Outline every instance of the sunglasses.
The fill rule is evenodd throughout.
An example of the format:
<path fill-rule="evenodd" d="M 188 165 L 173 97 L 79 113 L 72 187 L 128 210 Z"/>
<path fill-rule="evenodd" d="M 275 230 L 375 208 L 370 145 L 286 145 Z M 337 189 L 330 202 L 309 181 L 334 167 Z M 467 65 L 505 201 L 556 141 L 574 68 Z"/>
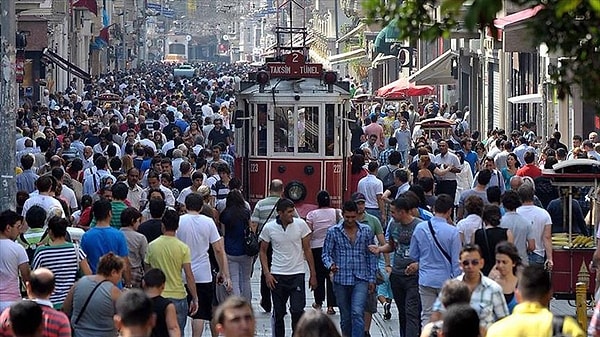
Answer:
<path fill-rule="evenodd" d="M 474 266 L 475 266 L 479 265 L 480 261 L 478 259 L 474 259 L 472 260 L 464 260 L 461 262 L 463 266 L 468 266 L 470 264 Z"/>

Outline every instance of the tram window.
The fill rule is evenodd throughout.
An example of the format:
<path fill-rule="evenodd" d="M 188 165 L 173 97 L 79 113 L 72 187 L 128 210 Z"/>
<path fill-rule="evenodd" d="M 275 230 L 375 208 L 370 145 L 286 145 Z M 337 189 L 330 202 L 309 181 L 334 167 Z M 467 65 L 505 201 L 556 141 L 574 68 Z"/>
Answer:
<path fill-rule="evenodd" d="M 258 126 L 256 132 L 258 133 L 257 138 L 258 136 L 258 156 L 266 156 L 267 154 L 267 104 L 257 104 L 258 120 Z"/>
<path fill-rule="evenodd" d="M 325 109 L 326 118 L 325 125 L 325 156 L 333 156 L 335 147 L 335 134 L 334 130 L 335 126 L 335 104 L 326 104 Z"/>
<path fill-rule="evenodd" d="M 318 107 L 303 107 L 298 109 L 298 152 L 307 153 L 319 153 L 319 111 Z"/>
<path fill-rule="evenodd" d="M 273 137 L 274 141 L 274 152 L 294 152 L 294 109 L 293 105 L 288 107 L 277 107 L 275 110 Z"/>

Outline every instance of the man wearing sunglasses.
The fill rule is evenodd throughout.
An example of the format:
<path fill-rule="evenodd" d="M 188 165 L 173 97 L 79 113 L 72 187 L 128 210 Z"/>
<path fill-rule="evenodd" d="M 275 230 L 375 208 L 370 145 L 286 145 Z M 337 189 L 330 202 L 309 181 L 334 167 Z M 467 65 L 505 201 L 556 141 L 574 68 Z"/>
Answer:
<path fill-rule="evenodd" d="M 482 274 L 481 270 L 484 264 L 480 247 L 473 244 L 467 244 L 462 248 L 459 259 L 460 268 L 464 272 L 455 279 L 465 282 L 471 291 L 471 296 L 470 305 L 478 313 L 480 320 L 480 327 L 484 331 L 495 322 L 504 317 L 510 315 L 508 309 L 503 292 L 502 287 L 494 281 Z M 439 296 L 433 306 L 432 321 L 440 319 L 441 312 L 445 311 Z"/>

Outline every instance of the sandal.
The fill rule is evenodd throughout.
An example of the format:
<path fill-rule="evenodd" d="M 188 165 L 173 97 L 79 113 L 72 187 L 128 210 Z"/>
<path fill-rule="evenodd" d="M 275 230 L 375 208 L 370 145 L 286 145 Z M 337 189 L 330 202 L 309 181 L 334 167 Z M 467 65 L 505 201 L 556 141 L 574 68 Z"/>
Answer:
<path fill-rule="evenodd" d="M 316 303 L 313 303 L 312 306 L 313 309 L 320 311 L 322 310 L 322 306 Z"/>
<path fill-rule="evenodd" d="M 333 307 L 328 307 L 327 310 L 327 314 L 330 315 L 335 315 L 336 313 L 336 312 Z"/>

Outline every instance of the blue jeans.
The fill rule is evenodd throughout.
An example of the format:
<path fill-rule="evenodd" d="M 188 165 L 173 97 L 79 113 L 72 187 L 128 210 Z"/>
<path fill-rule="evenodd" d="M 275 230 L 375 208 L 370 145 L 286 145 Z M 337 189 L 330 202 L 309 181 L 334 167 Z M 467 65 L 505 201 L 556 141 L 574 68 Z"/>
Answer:
<path fill-rule="evenodd" d="M 529 252 L 528 255 L 529 264 L 532 265 L 538 265 L 544 267 L 545 259 L 545 257 L 539 255 L 533 252 Z"/>
<path fill-rule="evenodd" d="M 354 285 L 341 285 L 333 282 L 333 287 L 340 312 L 340 322 L 342 333 L 345 337 L 364 337 L 365 330 L 364 313 L 368 296 L 368 282 L 359 280 L 357 280 Z"/>
<path fill-rule="evenodd" d="M 405 337 L 418 337 L 420 334 L 420 320 L 421 304 L 419 292 L 418 279 L 418 275 L 411 275 L 391 274 L 390 277 L 391 288 L 393 293 L 394 301 L 395 301 L 399 312 L 400 336 Z"/>
<path fill-rule="evenodd" d="M 250 302 L 252 299 L 251 283 L 250 282 L 253 264 L 253 257 L 245 255 L 237 256 L 227 255 L 230 274 L 231 279 L 233 283 L 233 294 L 244 297 Z"/>
<path fill-rule="evenodd" d="M 293 335 L 295 328 L 303 313 L 306 305 L 305 280 L 305 274 L 304 274 L 286 275 L 273 275 L 277 281 L 275 288 L 271 290 L 273 306 L 272 323 L 273 337 L 285 337 L 285 328 L 284 317 L 287 311 L 286 305 L 289 298 L 290 304 L 290 309 Z"/>
<path fill-rule="evenodd" d="M 187 316 L 189 308 L 187 300 L 187 298 L 180 299 L 168 298 L 174 304 L 176 311 L 177 319 L 180 329 L 181 333 L 181 337 L 184 337 L 185 325 L 186 327 L 187 320 Z"/>

